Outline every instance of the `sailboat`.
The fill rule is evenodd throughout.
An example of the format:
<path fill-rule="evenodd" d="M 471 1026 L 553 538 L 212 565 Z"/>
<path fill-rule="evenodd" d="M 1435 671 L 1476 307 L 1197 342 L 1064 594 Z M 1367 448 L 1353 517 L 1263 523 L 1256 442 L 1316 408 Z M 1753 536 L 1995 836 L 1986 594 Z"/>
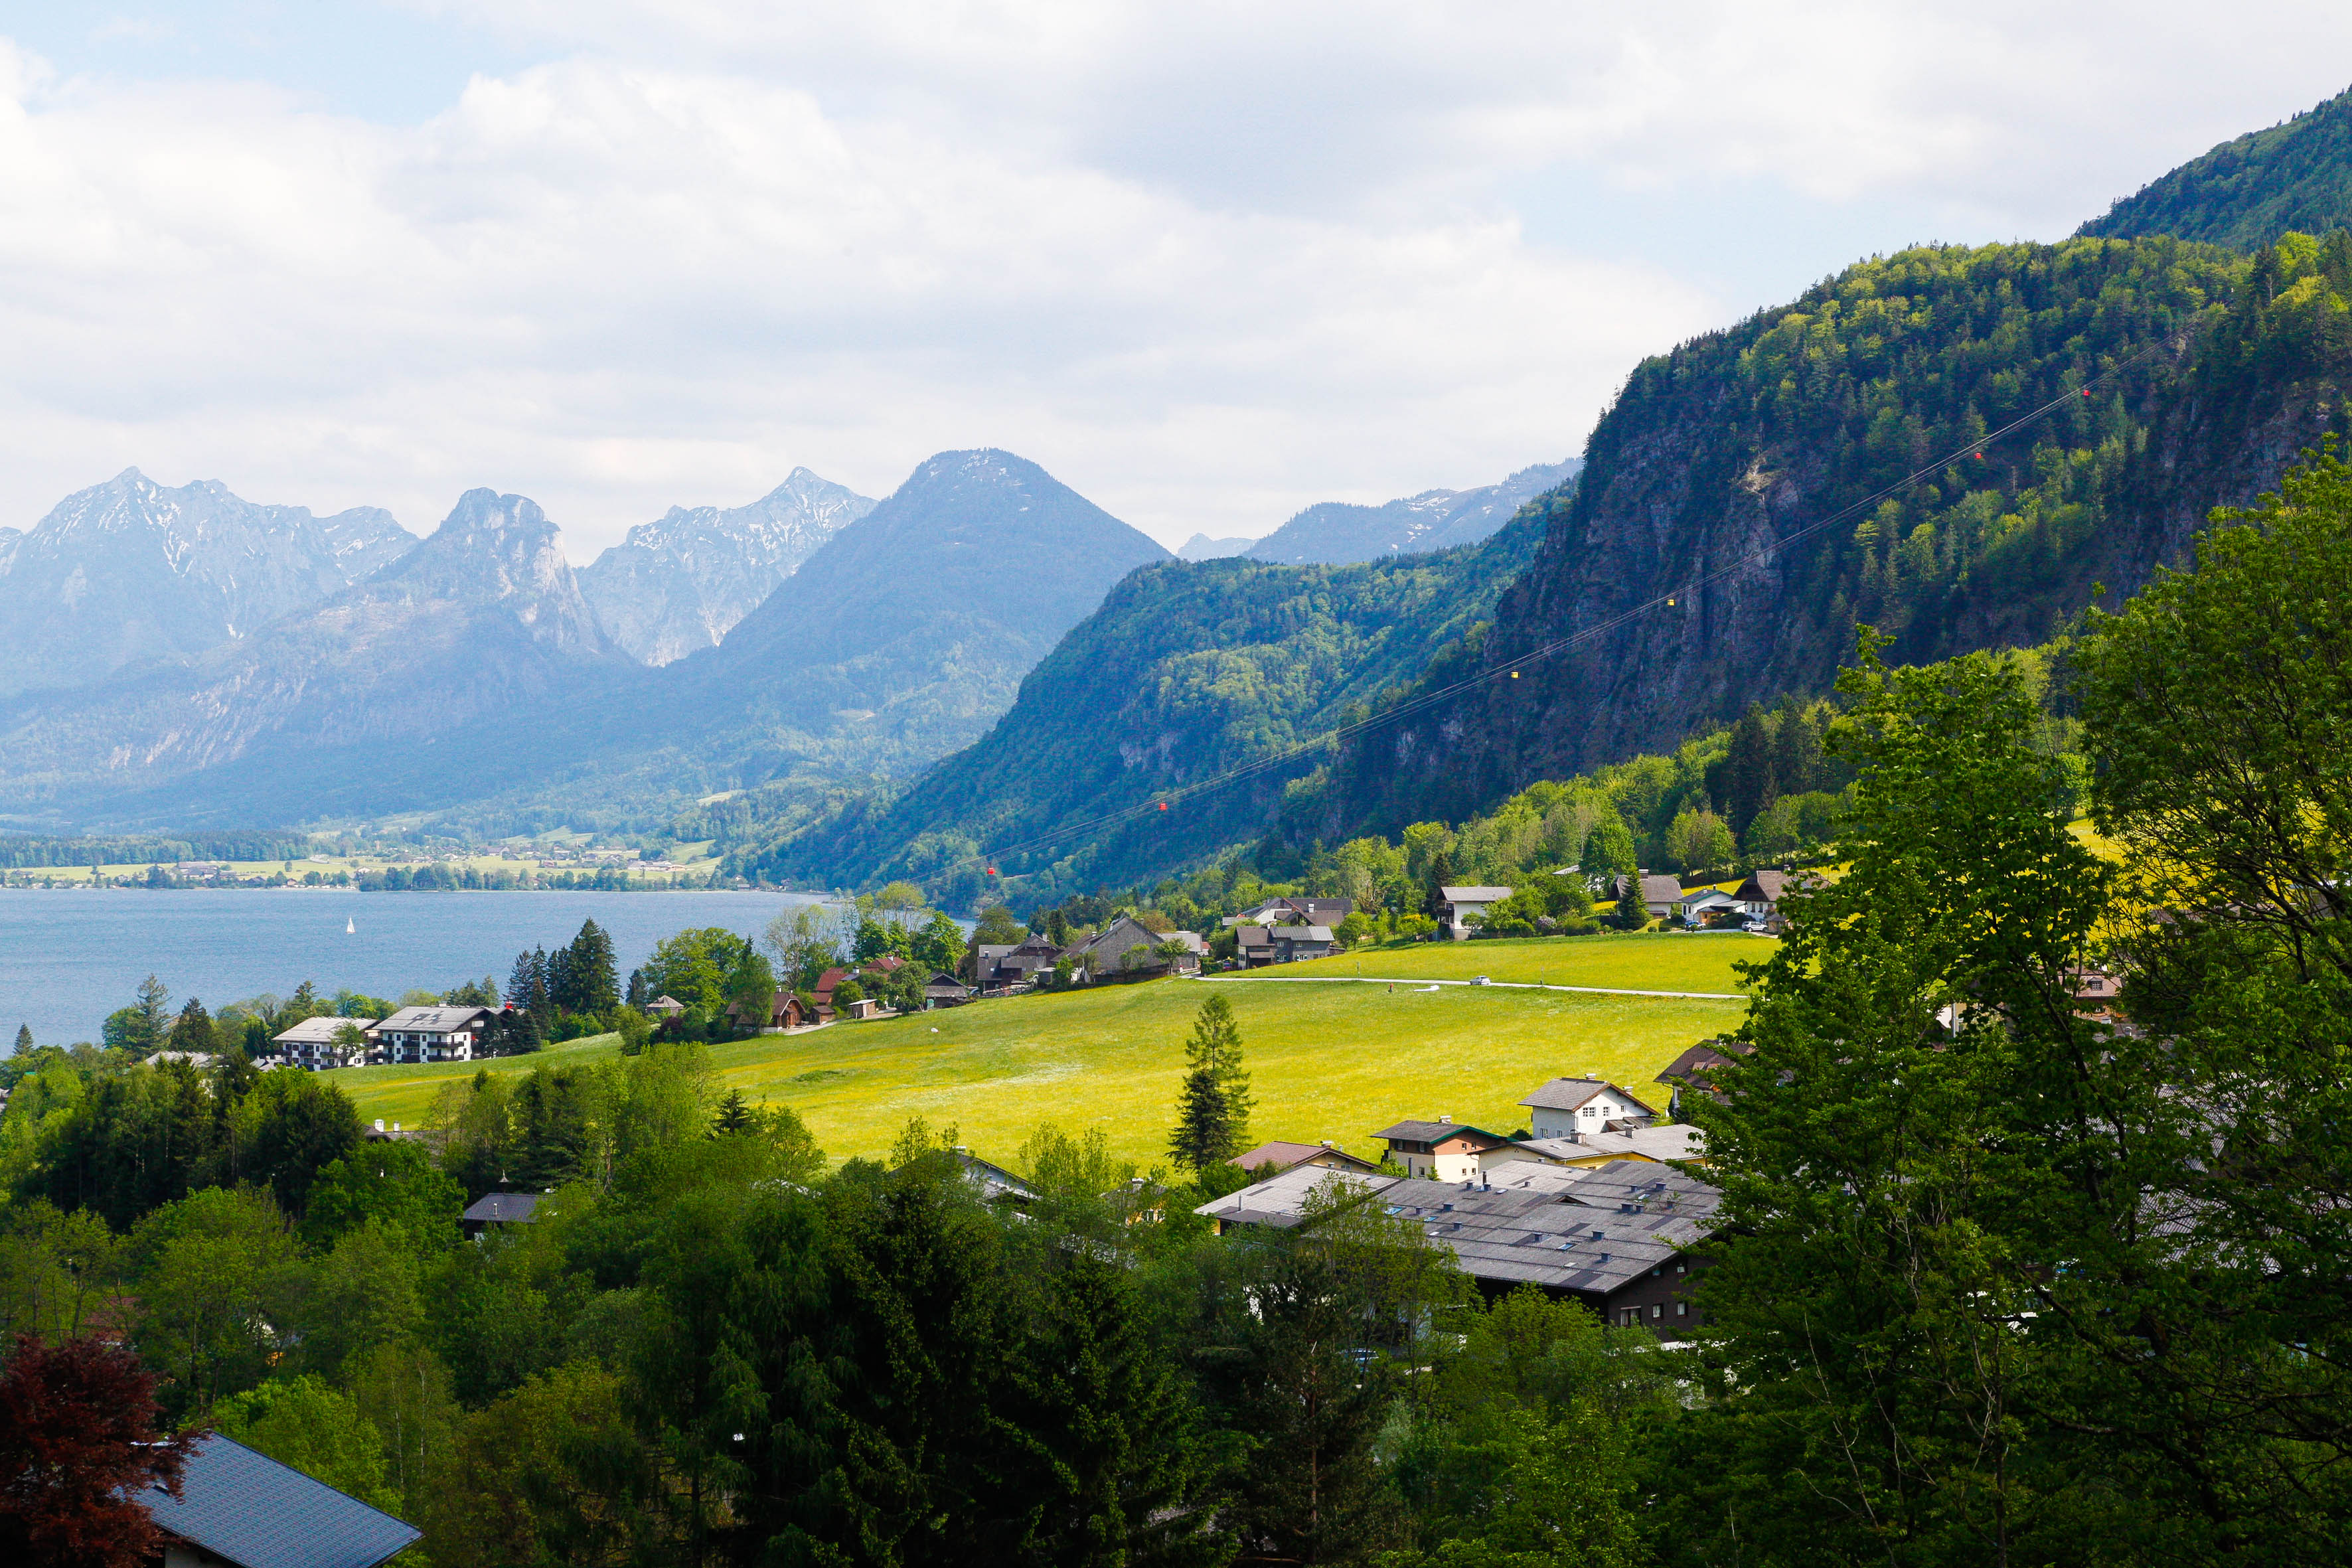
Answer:
<path fill-rule="evenodd" d="M 346 931 L 347 934 L 355 934 L 355 923 L 352 918 L 347 917 L 347 922 Z"/>

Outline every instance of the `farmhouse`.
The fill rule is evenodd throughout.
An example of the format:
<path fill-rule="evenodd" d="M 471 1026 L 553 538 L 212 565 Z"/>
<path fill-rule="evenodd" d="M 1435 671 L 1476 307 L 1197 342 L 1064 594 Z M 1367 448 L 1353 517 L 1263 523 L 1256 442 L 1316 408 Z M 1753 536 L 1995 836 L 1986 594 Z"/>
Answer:
<path fill-rule="evenodd" d="M 1513 889 L 1507 887 L 1445 886 L 1439 889 L 1444 903 L 1442 923 L 1454 940 L 1465 940 L 1471 934 L 1473 916 L 1482 921 L 1489 908 L 1511 896 Z"/>
<path fill-rule="evenodd" d="M 1647 1127 L 1655 1118 L 1655 1110 L 1623 1088 L 1590 1076 L 1551 1079 L 1517 1103 L 1530 1109 L 1530 1129 L 1537 1139 L 1559 1138 L 1581 1131 L 1600 1131 L 1615 1123 Z"/>
<path fill-rule="evenodd" d="M 1444 1181 L 1465 1179 L 1488 1168 L 1489 1164 L 1516 1157 L 1509 1139 L 1442 1117 L 1433 1121 L 1403 1121 L 1373 1135 L 1388 1142 L 1390 1158 L 1412 1174 Z"/>
<path fill-rule="evenodd" d="M 480 1237 L 490 1225 L 532 1224 L 543 1194 L 530 1193 L 491 1193 L 476 1201 L 461 1216 L 461 1225 L 467 1236 Z"/>
<path fill-rule="evenodd" d="M 494 1016 L 493 1009 L 482 1006 L 435 1005 L 404 1007 L 365 1030 L 373 1059 L 397 1064 L 472 1060 Z"/>

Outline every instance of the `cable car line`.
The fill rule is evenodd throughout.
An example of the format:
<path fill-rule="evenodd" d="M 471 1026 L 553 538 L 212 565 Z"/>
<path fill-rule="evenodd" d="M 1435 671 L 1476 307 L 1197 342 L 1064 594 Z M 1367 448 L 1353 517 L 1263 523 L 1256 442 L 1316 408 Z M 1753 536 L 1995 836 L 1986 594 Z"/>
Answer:
<path fill-rule="evenodd" d="M 2164 345 L 2159 339 L 2064 393 L 1865 497 L 1639 605 L 1483 671 L 1419 695 L 1378 713 L 1203 779 L 1154 793 L 1153 798 L 943 864 L 930 875 L 983 863 L 990 877 L 998 875 L 998 862 L 1017 853 L 1139 816 L 1282 764 L 1315 750 L 1437 704 L 1495 679 L 1517 679 L 1522 668 L 1620 628 L 1655 609 L 1675 607 L 1679 598 L 1763 560 L 1790 545 L 1832 527 L 1961 461 L 1984 458 L 1986 450 L 2006 437 L 2042 420 L 2104 384 L 2112 382 Z"/>

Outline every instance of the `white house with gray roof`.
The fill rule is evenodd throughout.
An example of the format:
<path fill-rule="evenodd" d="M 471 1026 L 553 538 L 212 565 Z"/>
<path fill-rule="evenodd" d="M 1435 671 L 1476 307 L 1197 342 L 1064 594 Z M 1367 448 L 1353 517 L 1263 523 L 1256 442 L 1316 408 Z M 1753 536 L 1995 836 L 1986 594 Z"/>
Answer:
<path fill-rule="evenodd" d="M 1655 1120 L 1655 1110 L 1627 1089 L 1593 1076 L 1552 1079 L 1517 1103 L 1529 1109 L 1530 1133 L 1538 1140 L 1566 1137 L 1581 1132 L 1599 1132 L 1612 1128 L 1612 1124 L 1646 1126 Z"/>
<path fill-rule="evenodd" d="M 1444 886 L 1439 889 L 1444 904 L 1444 927 L 1454 940 L 1465 940 L 1473 933 L 1473 916 L 1482 922 L 1490 907 L 1510 897 L 1514 889 L 1508 887 L 1470 886 Z"/>
<path fill-rule="evenodd" d="M 440 1005 L 403 1007 L 366 1031 L 377 1058 L 395 1065 L 471 1060 L 477 1054 L 496 1014 L 489 1007 Z"/>
<path fill-rule="evenodd" d="M 371 1019 L 322 1016 L 302 1020 L 274 1037 L 271 1043 L 286 1064 L 315 1071 L 365 1064 L 370 1048 L 366 1033 L 375 1023 Z M 338 1037 L 356 1026 L 362 1037 L 348 1041 Z"/>

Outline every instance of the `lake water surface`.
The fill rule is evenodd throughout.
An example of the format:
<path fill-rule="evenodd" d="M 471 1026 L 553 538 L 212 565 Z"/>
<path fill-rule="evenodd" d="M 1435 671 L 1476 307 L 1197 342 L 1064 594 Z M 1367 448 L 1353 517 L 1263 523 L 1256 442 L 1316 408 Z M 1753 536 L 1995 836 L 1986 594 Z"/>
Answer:
<path fill-rule="evenodd" d="M 41 1044 L 97 1040 L 104 1016 L 131 1001 L 138 984 L 152 972 L 172 989 L 174 1008 L 193 994 L 210 1009 L 265 992 L 286 995 L 307 978 L 325 995 L 345 987 L 386 999 L 414 988 L 443 992 L 463 981 L 492 974 L 502 985 L 520 950 L 567 943 L 589 917 L 611 932 L 622 980 L 649 956 L 657 940 L 689 927 L 719 926 L 756 938 L 776 913 L 817 900 L 812 895 L 751 891 L 621 893 L 582 891 L 363 893 L 344 889 L 0 890 L 0 1055 L 24 1022 Z"/>

